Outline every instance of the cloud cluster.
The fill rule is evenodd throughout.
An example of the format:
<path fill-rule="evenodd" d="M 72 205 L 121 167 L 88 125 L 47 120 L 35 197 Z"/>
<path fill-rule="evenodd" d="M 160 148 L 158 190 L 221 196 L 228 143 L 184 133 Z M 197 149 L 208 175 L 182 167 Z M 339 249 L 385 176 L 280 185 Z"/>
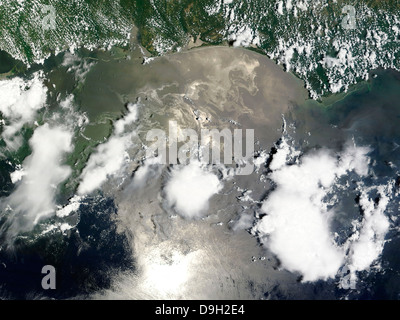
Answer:
<path fill-rule="evenodd" d="M 45 123 L 44 125 L 36 129 L 30 141 L 29 141 L 32 151 L 31 155 L 26 158 L 22 165 L 24 172 L 13 193 L 7 198 L 2 200 L 10 212 L 10 217 L 11 225 L 8 231 L 14 234 L 24 231 L 29 231 L 42 218 L 50 215 L 55 212 L 55 206 L 54 199 L 58 185 L 67 179 L 71 172 L 71 168 L 62 164 L 65 153 L 73 151 L 71 142 L 73 134 L 70 130 L 60 126 L 52 127 Z"/>
<path fill-rule="evenodd" d="M 36 73 L 32 79 L 27 81 L 17 77 L 12 79 L 0 81 L 0 111 L 6 121 L 6 124 L 3 129 L 2 136 L 9 148 L 17 149 L 21 144 L 21 139 L 15 135 L 20 131 L 24 124 L 32 122 L 34 119 L 38 110 L 45 106 L 47 94 L 47 88 L 45 88 L 42 82 L 40 74 Z"/>
<path fill-rule="evenodd" d="M 355 230 L 354 234 L 349 240 L 350 253 L 349 256 L 349 269 L 353 274 L 354 278 L 354 271 L 360 271 L 368 269 L 372 263 L 378 259 L 383 250 L 386 235 L 389 230 L 390 224 L 388 217 L 384 213 L 389 203 L 392 184 L 385 186 L 381 185 L 376 188 L 379 195 L 379 201 L 377 205 L 368 195 L 368 191 L 372 191 L 370 187 L 361 191 L 359 203 L 363 211 L 364 219 L 360 222 L 354 224 Z"/>
<path fill-rule="evenodd" d="M 208 169 L 208 166 L 203 165 L 198 161 L 193 160 L 187 165 L 173 168 L 170 177 L 165 186 L 164 190 L 167 203 L 169 207 L 174 207 L 177 213 L 186 218 L 193 219 L 200 218 L 208 208 L 208 203 L 211 197 L 216 194 L 222 189 L 222 185 L 217 176 Z"/>
<path fill-rule="evenodd" d="M 114 132 L 107 142 L 99 145 L 95 151 L 90 157 L 86 166 L 81 175 L 81 182 L 78 188 L 78 195 L 84 195 L 92 192 L 98 188 L 111 176 L 117 173 L 126 162 L 129 161 L 129 156 L 127 150 L 132 144 L 132 138 L 136 133 L 132 131 L 126 133 L 125 128 L 138 120 L 138 104 L 129 103 L 127 107 L 128 111 L 126 116 L 116 121 L 114 125 Z"/>
<path fill-rule="evenodd" d="M 154 157 L 148 158 L 144 161 L 143 165 L 138 168 L 135 173 L 134 176 L 131 186 L 134 189 L 140 188 L 145 186 L 148 181 L 149 180 L 155 177 L 160 175 L 163 167 L 161 156 L 157 156 L 159 157 Z"/>
<path fill-rule="evenodd" d="M 277 186 L 264 202 L 260 211 L 266 214 L 258 222 L 252 231 L 259 235 L 261 240 L 280 260 L 284 268 L 292 272 L 299 272 L 303 277 L 303 281 L 313 281 L 335 277 L 341 266 L 350 259 L 351 263 L 350 269 L 355 271 L 364 270 L 378 257 L 383 248 L 383 240 L 388 228 L 388 221 L 384 213 L 388 198 L 383 197 L 378 207 L 374 207 L 373 200 L 369 200 L 368 194 L 363 192 L 360 203 L 364 213 L 364 219 L 359 227 L 359 231 L 341 247 L 337 245 L 330 229 L 332 217 L 335 213 L 334 209 L 328 209 L 326 197 L 338 183 L 338 179 L 352 171 L 364 178 L 368 173 L 369 159 L 367 155 L 370 150 L 364 147 L 358 147 L 353 144 L 348 144 L 343 152 L 336 154 L 324 149 L 305 155 L 290 165 L 287 160 L 292 159 L 294 150 L 284 138 L 270 164 L 272 171 L 270 178 Z M 345 254 L 350 247 L 351 257 Z"/>

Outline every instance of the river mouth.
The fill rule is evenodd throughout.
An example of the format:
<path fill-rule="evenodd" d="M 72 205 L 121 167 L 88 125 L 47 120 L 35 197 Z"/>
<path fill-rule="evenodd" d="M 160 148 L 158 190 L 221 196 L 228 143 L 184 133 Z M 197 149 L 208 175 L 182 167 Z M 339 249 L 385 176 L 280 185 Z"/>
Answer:
<path fill-rule="evenodd" d="M 121 97 L 122 103 L 138 100 L 140 125 L 131 128 L 139 135 L 134 138 L 137 147 L 128 150 L 133 163 L 129 165 L 122 181 L 110 181 L 104 185 L 103 190 L 114 198 L 118 207 L 118 227 L 131 238 L 132 253 L 135 258 L 138 273 L 124 273 L 116 276 L 114 286 L 120 288 L 117 293 L 113 289 L 95 298 L 110 298 L 199 299 L 250 299 L 262 297 L 265 291 L 271 290 L 269 280 L 296 283 L 297 276 L 280 275 L 276 268 L 278 261 L 270 254 L 266 254 L 257 241 L 246 229 L 250 228 L 258 203 L 244 203 L 239 200 L 247 190 L 252 190 L 252 196 L 262 198 L 270 187 L 268 181 L 258 182 L 261 172 L 238 176 L 226 182 L 220 192 L 209 199 L 207 209 L 193 219 L 181 215 L 168 206 L 164 189 L 171 175 L 179 165 L 153 166 L 154 172 L 141 187 L 134 186 L 139 169 L 146 166 L 146 158 L 142 149 L 149 131 L 156 129 L 166 132 L 167 138 L 171 138 L 171 121 L 181 130 L 188 129 L 194 130 L 200 138 L 201 130 L 242 130 L 244 146 L 247 142 L 245 138 L 246 129 L 254 131 L 253 152 L 271 149 L 281 137 L 285 114 L 294 106 L 304 102 L 307 98 L 307 93 L 300 81 L 263 56 L 243 49 L 220 47 L 206 47 L 155 59 L 146 65 L 134 63 L 135 59 L 96 66 L 103 70 L 89 74 L 83 93 L 96 82 L 90 83 L 91 78 L 113 79 L 101 86 Z M 206 164 L 207 171 L 222 175 L 220 167 Z M 237 227 L 240 218 L 242 226 Z"/>
<path fill-rule="evenodd" d="M 396 120 L 399 116 L 398 94 L 400 85 L 398 74 L 391 71 L 377 71 L 378 76 L 341 99 L 324 104 L 310 100 L 302 82 L 267 58 L 249 50 L 225 47 L 203 47 L 167 56 L 148 59 L 138 47 L 132 50 L 116 49 L 110 52 L 84 52 L 74 56 L 67 53 L 57 58 L 46 75 L 49 94 L 49 109 L 41 117 L 39 127 L 48 122 L 55 126 L 62 124 L 66 117 L 54 117 L 62 101 L 73 101 L 75 113 L 85 114 L 88 122 L 76 131 L 67 163 L 74 170 L 57 199 L 59 207 L 74 205 L 72 210 L 41 221 L 29 235 L 25 235 L 29 254 L 38 250 L 40 263 L 54 263 L 65 279 L 56 298 L 87 297 L 95 299 L 313 299 L 357 298 L 359 293 L 375 295 L 372 285 L 385 286 L 379 267 L 380 263 L 397 267 L 392 255 L 385 255 L 386 239 L 397 237 L 398 193 L 396 184 L 400 135 Z M 217 144 L 221 157 L 218 163 L 202 160 L 191 148 L 188 163 L 183 163 L 168 147 L 164 161 L 146 152 L 154 141 L 147 138 L 150 132 L 165 133 L 161 138 L 167 145 L 185 130 L 190 130 L 198 140 L 204 130 L 226 131 L 231 141 L 236 131 L 243 134 L 238 141 L 244 153 L 245 146 L 251 146 L 249 158 L 229 162 L 224 153 L 230 146 Z M 361 264 L 356 253 L 364 244 L 373 247 L 377 255 L 367 267 Z M 357 278 L 357 292 L 340 285 L 345 277 L 344 266 Z M 66 232 L 44 233 L 40 225 L 65 227 L 64 222 L 72 224 Z M 239 175 L 238 167 L 252 164 L 252 171 Z M 380 232 L 371 227 L 371 221 L 378 221 L 383 228 Z M 86 267 L 89 272 L 76 278 L 76 270 Z M 177 150 L 188 141 L 187 136 L 177 143 Z M 398 279 L 396 273 L 387 272 L 384 277 Z M 68 287 L 69 279 L 84 284 Z M 40 291 L 37 286 L 27 286 L 27 291 Z M 0 259 L 7 264 L 9 257 L 0 254 Z M 77 203 L 67 200 L 79 195 Z M 254 140 L 248 139 L 248 132 L 253 132 Z M 362 237 L 372 231 L 374 238 Z M 87 255 L 75 260 L 86 249 Z M 331 268 L 322 267 L 328 260 Z M 395 294 L 388 288 L 387 297 Z M 63 260 L 63 254 L 68 254 L 69 259 Z M 13 291 L 12 284 L 5 289 Z"/>
<path fill-rule="evenodd" d="M 116 184 L 112 182 L 103 188 L 116 199 L 118 209 L 118 224 L 132 239 L 132 251 L 137 263 L 139 274 L 123 274 L 116 277 L 114 285 L 123 289 L 118 293 L 111 290 L 99 298 L 110 297 L 169 299 L 249 299 L 263 297 L 263 292 L 271 290 L 265 279 L 280 279 L 285 282 L 296 282 L 297 277 L 282 277 L 276 270 L 277 260 L 272 256 L 267 257 L 255 238 L 245 230 L 250 227 L 257 205 L 249 203 L 244 211 L 238 199 L 250 188 L 254 197 L 262 197 L 270 186 L 267 181 L 257 182 L 260 174 L 252 173 L 227 181 L 221 191 L 210 198 L 206 211 L 194 219 L 186 218 L 166 207 L 163 190 L 175 166 L 156 167 L 154 176 L 139 188 L 135 186 L 136 170 L 147 161 L 143 159 L 132 166 L 132 178 L 127 178 L 115 193 Z M 145 83 L 141 87 L 130 92 L 122 92 L 122 96 L 140 100 L 139 114 L 140 124 L 136 130 L 141 141 L 145 143 L 148 130 L 159 129 L 169 134 L 171 120 L 181 129 L 192 129 L 200 135 L 202 129 L 231 130 L 253 130 L 257 151 L 271 149 L 282 134 L 283 116 L 293 105 L 306 100 L 307 94 L 301 82 L 261 55 L 246 50 L 223 47 L 195 49 L 179 54 L 158 58 L 146 65 L 134 66 L 142 71 L 132 71 L 133 78 L 138 74 L 138 83 Z M 245 226 L 235 228 L 242 214 L 248 222 Z M 131 150 L 130 154 L 137 159 L 141 159 L 139 150 Z M 211 171 L 218 174 L 216 165 Z M 128 85 L 125 77 L 122 85 Z"/>
<path fill-rule="evenodd" d="M 144 84 L 128 93 L 121 94 L 129 100 L 139 99 L 140 125 L 135 129 L 140 142 L 146 144 L 146 133 L 155 128 L 168 133 L 171 120 L 181 129 L 192 129 L 199 134 L 203 128 L 222 130 L 250 129 L 255 131 L 255 155 L 268 155 L 261 167 L 248 175 L 226 179 L 218 167 L 210 168 L 211 173 L 222 175 L 223 187 L 209 199 L 207 209 L 199 218 L 193 219 L 179 213 L 179 208 L 169 205 L 166 190 L 179 165 L 154 166 L 146 185 L 134 186 L 138 168 L 147 166 L 144 153 L 136 149 L 130 150 L 131 158 L 142 159 L 129 166 L 130 177 L 120 182 L 111 182 L 104 185 L 104 190 L 115 198 L 119 209 L 119 226 L 133 239 L 131 245 L 139 272 L 134 274 L 126 273 L 116 276 L 113 288 L 95 298 L 104 298 L 205 299 L 260 299 L 266 296 L 273 299 L 281 295 L 288 297 L 313 297 L 312 286 L 297 265 L 292 268 L 293 273 L 286 272 L 291 266 L 280 259 L 285 255 L 279 250 L 271 250 L 268 240 L 263 241 L 255 235 L 257 223 L 263 219 L 262 205 L 275 191 L 278 183 L 271 178 L 271 161 L 285 140 L 296 150 L 287 164 L 301 167 L 303 155 L 307 160 L 317 150 L 324 150 L 339 157 L 346 157 L 346 147 L 352 140 L 358 147 L 376 147 L 370 134 L 360 129 L 358 123 L 369 123 L 384 115 L 383 110 L 371 111 L 367 105 L 369 93 L 380 86 L 377 79 L 373 88 L 362 86 L 343 99 L 328 105 L 308 100 L 303 83 L 264 57 L 246 50 L 222 47 L 197 49 L 156 59 L 142 66 L 139 73 Z M 337 214 L 320 212 L 316 216 L 330 216 L 324 232 L 339 235 L 333 242 L 340 252 L 349 242 L 351 223 L 360 219 L 360 210 L 355 206 L 359 191 L 355 188 L 346 192 L 339 191 L 350 181 L 369 185 L 386 184 L 394 174 L 387 175 L 384 167 L 375 167 L 380 182 L 360 179 L 355 172 L 338 179 L 332 187 L 337 195 L 327 193 L 321 202 L 331 202 L 327 210 L 338 210 Z M 325 290 L 319 293 L 319 298 L 334 298 L 340 292 L 340 268 L 335 279 L 335 272 L 327 280 Z M 358 100 L 363 94 L 366 107 L 352 112 L 352 99 Z M 352 258 L 338 252 L 339 260 Z M 305 230 L 316 221 L 310 220 L 304 224 Z M 302 190 L 303 181 L 297 181 L 297 189 Z M 191 192 L 182 188 L 182 197 Z M 325 278 L 323 271 L 314 277 Z M 382 74 L 383 79 L 392 75 Z M 307 281 L 298 283 L 305 277 Z"/>

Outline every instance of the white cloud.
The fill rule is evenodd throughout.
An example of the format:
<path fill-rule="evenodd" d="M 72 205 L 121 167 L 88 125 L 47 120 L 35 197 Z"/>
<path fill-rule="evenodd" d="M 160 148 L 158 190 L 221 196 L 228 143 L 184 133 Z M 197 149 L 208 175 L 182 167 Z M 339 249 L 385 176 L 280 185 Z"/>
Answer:
<path fill-rule="evenodd" d="M 260 39 L 258 34 L 257 31 L 253 31 L 249 26 L 246 25 L 236 30 L 236 32 L 230 35 L 230 40 L 234 40 L 234 47 L 247 47 L 253 44 L 254 45 L 260 45 Z"/>
<path fill-rule="evenodd" d="M 28 231 L 42 218 L 50 215 L 55 212 L 55 208 L 54 197 L 56 193 L 57 187 L 60 183 L 67 179 L 71 172 L 71 168 L 62 164 L 63 157 L 65 153 L 72 151 L 71 141 L 73 133 L 62 127 L 51 127 L 47 124 L 36 129 L 30 141 L 29 141 L 32 151 L 31 155 L 25 159 L 22 166 L 24 171 L 24 175 L 13 193 L 7 198 L 3 200 L 11 212 L 11 226 L 9 231 L 15 234 L 21 231 Z"/>
<path fill-rule="evenodd" d="M 108 141 L 98 146 L 95 152 L 90 157 L 86 166 L 81 175 L 81 182 L 78 188 L 78 194 L 83 195 L 92 192 L 98 188 L 111 176 L 117 173 L 122 168 L 123 164 L 129 161 L 129 156 L 126 150 L 132 145 L 132 138 L 136 133 L 132 131 L 125 134 L 125 127 L 134 123 L 138 118 L 138 104 L 128 104 L 128 114 L 114 123 L 114 132 Z"/>
<path fill-rule="evenodd" d="M 125 127 L 132 124 L 137 121 L 138 117 L 138 105 L 133 103 L 128 103 L 127 108 L 128 111 L 127 115 L 117 121 L 116 122 L 114 126 L 115 132 L 114 130 L 114 135 L 120 135 L 124 133 Z"/>
<path fill-rule="evenodd" d="M 24 170 L 20 164 L 15 171 L 11 173 L 10 172 L 10 177 L 13 184 L 15 184 L 22 179 L 22 178 L 25 174 Z"/>
<path fill-rule="evenodd" d="M 200 162 L 192 160 L 188 165 L 172 169 L 171 175 L 164 189 L 167 203 L 170 207 L 174 207 L 178 214 L 186 218 L 200 218 L 208 208 L 208 203 L 211 197 L 216 194 L 222 189 L 222 185 L 216 175 L 208 170 L 206 166 L 202 165 Z"/>
<path fill-rule="evenodd" d="M 77 195 L 76 195 L 70 199 L 68 204 L 63 207 L 59 206 L 57 211 L 56 214 L 59 217 L 66 217 L 70 215 L 72 213 L 78 210 L 82 202 L 82 197 Z"/>
<path fill-rule="evenodd" d="M 284 138 L 271 162 L 270 168 L 274 171 L 269 176 L 276 184 L 276 188 L 264 202 L 261 211 L 266 214 L 253 229 L 260 237 L 262 242 L 279 258 L 284 268 L 290 271 L 302 273 L 303 281 L 312 281 L 334 277 L 344 262 L 346 254 L 345 249 L 336 244 L 330 229 L 330 219 L 334 211 L 329 211 L 324 199 L 337 182 L 337 179 L 350 171 L 354 171 L 361 176 L 367 175 L 369 159 L 367 155 L 369 148 L 358 147 L 349 144 L 338 156 L 327 150 L 321 150 L 304 156 L 294 164 L 290 165 L 285 164 L 289 159 L 293 160 L 293 150 Z"/>
<path fill-rule="evenodd" d="M 300 155 L 300 152 L 295 150 L 292 146 L 290 146 L 286 138 L 283 137 L 279 145 L 279 149 L 277 153 L 273 155 L 273 157 L 269 167 L 270 170 L 274 171 L 281 168 L 285 166 L 288 161 L 291 161 Z"/>
<path fill-rule="evenodd" d="M 238 221 L 236 221 L 232 228 L 234 231 L 250 229 L 253 225 L 254 221 L 254 216 L 251 214 L 245 213 L 240 216 Z"/>
<path fill-rule="evenodd" d="M 132 183 L 132 187 L 135 188 L 139 188 L 144 186 L 150 178 L 152 178 L 161 174 L 161 170 L 163 166 L 161 156 L 157 157 L 155 157 L 149 158 L 144 161 L 143 165 L 138 168 L 135 173 L 134 176 Z"/>
<path fill-rule="evenodd" d="M 4 80 L 0 81 L 0 111 L 5 119 L 7 120 L 7 123 L 3 129 L 2 136 L 8 146 L 15 149 L 19 147 L 22 141 L 16 135 L 23 125 L 34 121 L 37 111 L 45 105 L 47 94 L 47 88 L 44 87 L 40 78 L 40 74 L 36 73 L 32 79 L 27 81 L 17 77 L 9 80 Z"/>
<path fill-rule="evenodd" d="M 78 188 L 78 194 L 83 195 L 92 192 L 101 186 L 106 181 L 108 177 L 116 173 L 129 158 L 126 150 L 130 140 L 128 136 L 122 137 L 112 137 L 105 143 L 98 146 L 96 151 L 91 155 L 87 164 L 81 175 L 82 180 Z"/>
<path fill-rule="evenodd" d="M 67 223 L 54 223 L 56 224 L 49 225 L 46 229 L 42 231 L 41 235 L 44 235 L 53 232 L 61 231 L 64 234 L 69 230 L 73 228 L 75 226 L 70 225 Z"/>
<path fill-rule="evenodd" d="M 351 272 L 360 271 L 368 269 L 373 262 L 377 260 L 382 252 L 385 241 L 385 236 L 389 229 L 390 225 L 388 217 L 384 213 L 391 198 L 387 195 L 391 193 L 391 185 L 387 186 L 381 186 L 377 187 L 380 198 L 379 203 L 376 205 L 374 200 L 369 198 L 368 194 L 368 190 L 362 190 L 360 198 L 360 205 L 363 211 L 364 218 L 359 226 L 359 230 L 356 231 L 351 239 L 350 250 L 349 268 Z"/>
<path fill-rule="evenodd" d="M 256 172 L 257 172 L 266 164 L 269 157 L 269 154 L 264 150 L 262 150 L 258 155 L 258 156 L 254 158 L 253 162 L 255 167 Z"/>
<path fill-rule="evenodd" d="M 283 15 L 283 1 L 279 1 L 277 4 L 277 12 L 281 15 Z"/>

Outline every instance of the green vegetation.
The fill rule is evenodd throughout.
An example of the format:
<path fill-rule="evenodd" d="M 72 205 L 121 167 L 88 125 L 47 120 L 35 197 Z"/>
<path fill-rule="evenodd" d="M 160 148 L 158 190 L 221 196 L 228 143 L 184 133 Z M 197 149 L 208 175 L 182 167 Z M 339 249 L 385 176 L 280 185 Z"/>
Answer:
<path fill-rule="evenodd" d="M 224 0 L 73 0 L 34 0 L 30 1 L 4 0 L 0 6 L 0 48 L 25 63 L 30 64 L 40 61 L 55 52 L 82 47 L 107 49 L 114 45 L 125 46 L 130 43 L 128 38 L 134 24 L 138 29 L 138 41 L 153 55 L 160 55 L 179 50 L 186 47 L 191 39 L 199 39 L 207 45 L 223 44 L 240 37 L 247 37 L 244 45 L 248 46 L 252 44 L 303 79 L 312 97 L 316 98 L 340 90 L 347 90 L 350 85 L 368 77 L 368 70 L 379 67 L 399 69 L 399 40 L 400 2 L 393 0 L 357 0 L 349 2 L 343 0 L 315 1 L 294 0 L 290 1 L 266 0 L 233 1 L 224 5 Z M 356 29 L 343 28 L 342 22 L 346 15 L 342 10 L 348 4 L 355 7 Z M 53 5 L 55 12 L 54 28 L 43 28 L 43 20 L 51 24 L 50 12 L 43 9 L 45 5 Z M 326 56 L 339 59 L 333 68 L 325 64 Z M 342 48 L 341 57 L 337 56 Z"/>

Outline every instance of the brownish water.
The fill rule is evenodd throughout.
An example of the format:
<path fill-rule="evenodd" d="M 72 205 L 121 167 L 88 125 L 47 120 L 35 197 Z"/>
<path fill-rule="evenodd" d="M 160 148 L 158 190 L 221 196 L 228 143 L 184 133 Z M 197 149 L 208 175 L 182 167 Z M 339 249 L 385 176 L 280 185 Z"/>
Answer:
<path fill-rule="evenodd" d="M 240 202 L 237 197 L 244 193 L 242 189 L 251 188 L 255 199 L 261 197 L 270 186 L 266 181 L 260 181 L 260 173 L 240 177 L 225 182 L 223 191 L 211 199 L 208 213 L 202 220 L 190 221 L 163 210 L 162 186 L 168 174 L 165 169 L 145 186 L 139 189 L 132 187 L 128 178 L 119 189 L 112 180 L 104 189 L 116 199 L 120 231 L 126 233 L 131 240 L 132 252 L 137 261 L 138 272 L 115 276 L 113 288 L 96 298 L 125 298 L 244 299 L 258 299 L 271 290 L 279 283 L 284 289 L 296 284 L 296 276 L 277 270 L 278 261 L 261 248 L 256 239 L 243 228 L 234 228 L 240 214 L 254 217 L 256 206 Z M 295 105 L 303 103 L 308 98 L 302 82 L 284 71 L 268 58 L 248 50 L 223 47 L 206 47 L 155 59 L 150 64 L 142 65 L 138 52 L 133 52 L 130 60 L 115 62 L 99 62 L 87 81 L 85 91 L 87 95 L 86 101 L 95 95 L 95 100 L 85 106 L 100 107 L 93 112 L 105 111 L 109 107 L 110 99 L 121 109 L 125 102 L 141 99 L 139 135 L 143 142 L 148 130 L 155 128 L 168 130 L 168 121 L 175 120 L 181 128 L 190 128 L 198 131 L 202 128 L 254 129 L 258 148 L 269 150 L 282 135 L 282 115 Z M 129 152 L 138 159 L 142 151 L 134 148 Z M 96 87 L 96 78 L 103 83 Z M 101 97 L 112 93 L 106 100 Z"/>

